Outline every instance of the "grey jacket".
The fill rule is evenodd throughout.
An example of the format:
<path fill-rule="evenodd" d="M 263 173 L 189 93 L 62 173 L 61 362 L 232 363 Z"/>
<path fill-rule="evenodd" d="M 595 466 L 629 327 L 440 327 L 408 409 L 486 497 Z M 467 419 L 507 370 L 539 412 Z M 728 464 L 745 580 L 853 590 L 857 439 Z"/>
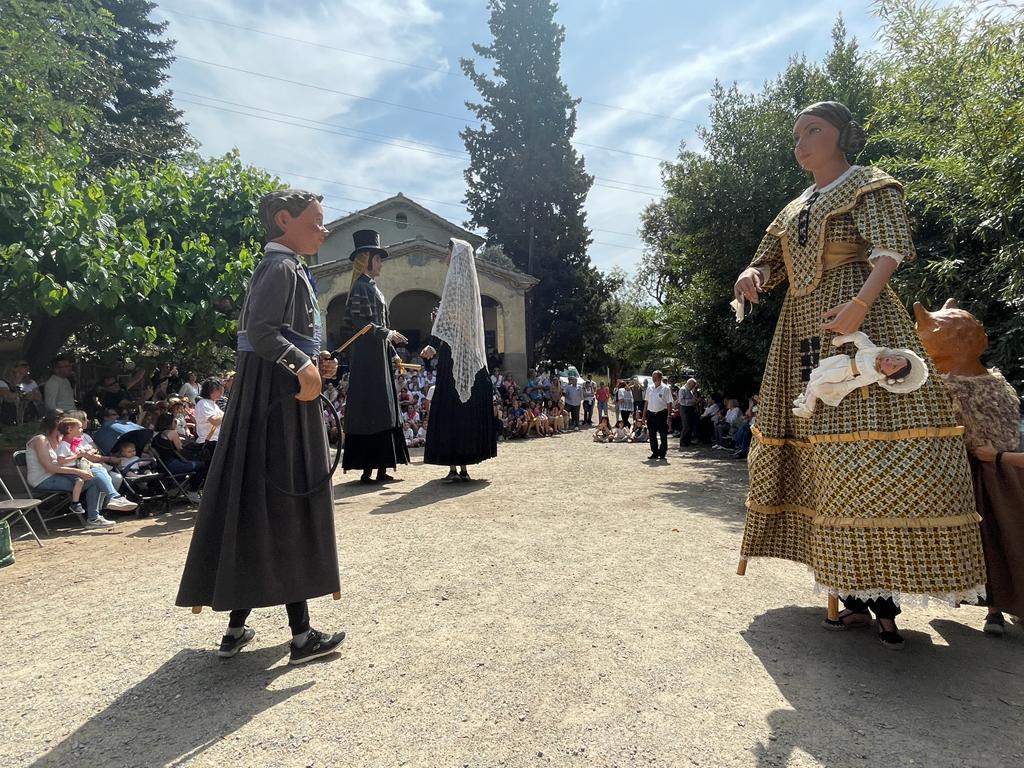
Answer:
<path fill-rule="evenodd" d="M 238 319 L 239 349 L 244 349 L 246 340 L 254 352 L 264 359 L 277 363 L 292 375 L 296 375 L 319 349 L 318 328 L 320 324 L 320 311 L 315 292 L 295 254 L 281 245 L 270 243 L 251 277 L 247 294 Z"/>

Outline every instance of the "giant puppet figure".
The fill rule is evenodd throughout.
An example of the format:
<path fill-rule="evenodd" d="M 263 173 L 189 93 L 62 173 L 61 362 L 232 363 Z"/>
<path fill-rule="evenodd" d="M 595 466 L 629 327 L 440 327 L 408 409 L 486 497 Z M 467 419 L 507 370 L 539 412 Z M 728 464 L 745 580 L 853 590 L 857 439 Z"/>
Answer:
<path fill-rule="evenodd" d="M 914 306 L 918 334 L 952 398 L 957 419 L 965 428 L 965 444 L 970 454 L 977 511 L 982 516 L 981 531 L 988 575 L 988 610 L 984 625 L 986 634 L 1001 636 L 1006 628 L 1003 612 L 1024 618 L 1024 455 L 1020 451 L 1019 417 L 1020 401 L 1018 394 L 998 370 L 986 368 L 981 359 L 988 346 L 988 337 L 980 321 L 951 298 L 937 312 L 929 312 L 918 302 Z"/>
<path fill-rule="evenodd" d="M 238 321 L 238 353 L 234 386 L 206 483 L 176 603 L 196 610 L 203 605 L 231 612 L 218 655 L 229 658 L 254 639 L 255 631 L 244 624 L 252 608 L 285 604 L 291 629 L 290 664 L 299 664 L 334 652 L 345 636 L 311 630 L 306 600 L 340 590 L 331 483 L 319 483 L 329 470 L 327 438 L 319 399 L 322 380 L 315 359 L 320 353 L 321 321 L 315 289 L 301 257 L 316 254 L 326 235 L 319 195 L 292 189 L 267 194 L 260 202 L 259 215 L 269 241 L 251 279 Z M 294 489 L 294 495 L 276 489 Z"/>
<path fill-rule="evenodd" d="M 345 413 L 345 445 L 342 465 L 344 470 L 362 469 L 360 482 L 370 484 L 393 480 L 386 469 L 409 463 L 409 455 L 402 429 L 393 363 L 397 357 L 394 345 L 407 343 L 406 336 L 390 328 L 387 304 L 375 281 L 381 272 L 383 259 L 389 255 L 380 245 L 379 234 L 371 229 L 353 232 L 354 250 L 349 256 L 354 265 L 343 327 L 354 335 L 361 333 L 348 349 L 350 370 Z"/>
<path fill-rule="evenodd" d="M 434 394 L 431 400 L 424 456 L 425 463 L 450 467 L 446 482 L 469 481 L 468 466 L 497 456 L 496 435 L 492 385 L 488 376 L 481 299 L 472 245 L 462 240 L 452 239 L 445 259 L 448 270 L 440 304 L 434 316 L 431 342 L 420 353 L 425 360 L 438 355 L 437 376 Z"/>
<path fill-rule="evenodd" d="M 843 398 L 835 407 L 817 407 L 808 419 L 793 414 L 794 401 L 805 390 L 820 357 L 833 354 L 833 340 L 862 330 L 875 344 L 926 358 L 908 313 L 887 283 L 900 262 L 914 255 L 901 184 L 876 167 L 851 166 L 846 156 L 862 150 L 866 137 L 845 106 L 834 101 L 811 105 L 797 116 L 793 132 L 795 158 L 815 182 L 787 206 L 769 226 L 752 262 L 736 281 L 737 302 L 758 303 L 759 293 L 789 282 L 768 358 L 749 461 L 750 477 L 741 566 L 751 557 L 780 557 L 809 565 L 819 586 L 844 601 L 847 610 L 826 620 L 827 628 L 840 630 L 869 625 L 874 612 L 880 642 L 890 650 L 904 647 L 895 620 L 903 603 L 931 597 L 948 602 L 974 602 L 984 597 L 986 575 L 964 441 L 941 380 L 933 374 L 910 392 L 870 386 Z M 850 355 L 853 344 L 844 344 L 835 351 Z"/>

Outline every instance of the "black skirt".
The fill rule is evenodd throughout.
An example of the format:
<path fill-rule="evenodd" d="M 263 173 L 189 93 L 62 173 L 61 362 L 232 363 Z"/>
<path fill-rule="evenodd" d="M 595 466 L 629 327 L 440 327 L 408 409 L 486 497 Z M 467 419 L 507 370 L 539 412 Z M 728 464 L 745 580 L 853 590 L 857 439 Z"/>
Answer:
<path fill-rule="evenodd" d="M 326 476 L 329 468 L 328 445 L 320 403 L 295 401 L 296 379 L 276 364 L 247 351 L 238 354 L 236 379 L 206 483 L 176 602 L 180 606 L 211 606 L 218 611 L 286 604 L 335 592 L 340 588 L 334 525 L 333 487 L 329 481 L 309 496 L 297 498 L 280 493 L 265 482 L 267 475 L 281 488 L 302 492 Z M 280 406 L 268 407 L 283 396 Z"/>
<path fill-rule="evenodd" d="M 469 401 L 462 403 L 454 384 L 451 350 L 447 344 L 441 343 L 438 350 L 435 390 L 430 405 L 423 463 L 447 466 L 460 466 L 480 463 L 497 455 L 497 444 L 493 400 L 493 388 L 486 369 L 482 368 L 476 376 Z"/>
<path fill-rule="evenodd" d="M 345 435 L 342 465 L 344 472 L 353 469 L 368 470 L 396 468 L 398 464 L 409 464 L 409 453 L 401 427 L 369 435 Z"/>

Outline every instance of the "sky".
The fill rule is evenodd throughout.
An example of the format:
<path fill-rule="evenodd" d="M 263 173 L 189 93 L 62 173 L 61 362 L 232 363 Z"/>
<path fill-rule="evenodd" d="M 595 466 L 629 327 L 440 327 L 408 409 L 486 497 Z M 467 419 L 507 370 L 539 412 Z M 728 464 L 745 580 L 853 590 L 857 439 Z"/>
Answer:
<path fill-rule="evenodd" d="M 168 84 L 203 155 L 220 155 L 237 147 L 244 162 L 270 170 L 292 185 L 323 192 L 326 218 L 334 219 L 401 192 L 459 225 L 466 222 L 463 173 L 468 162 L 458 132 L 474 119 L 464 105 L 478 96 L 459 66 L 459 57 L 473 57 L 472 42 L 489 43 L 486 0 L 296 0 L 292 2 L 159 0 L 152 17 L 169 22 L 167 36 L 177 41 Z M 643 251 L 637 232 L 644 207 L 660 197 L 661 161 L 675 158 L 682 144 L 700 151 L 694 130 L 706 121 L 715 79 L 751 92 L 780 72 L 794 53 L 819 61 L 830 47 L 830 28 L 841 11 L 849 30 L 866 49 L 875 47 L 878 22 L 866 0 L 828 0 L 795 6 L 778 0 L 715 2 L 680 0 L 562 0 L 556 19 L 567 29 L 560 71 L 571 95 L 581 98 L 575 143 L 596 183 L 586 201 L 587 224 L 593 229 L 592 262 L 603 271 L 618 265 L 631 274 Z"/>

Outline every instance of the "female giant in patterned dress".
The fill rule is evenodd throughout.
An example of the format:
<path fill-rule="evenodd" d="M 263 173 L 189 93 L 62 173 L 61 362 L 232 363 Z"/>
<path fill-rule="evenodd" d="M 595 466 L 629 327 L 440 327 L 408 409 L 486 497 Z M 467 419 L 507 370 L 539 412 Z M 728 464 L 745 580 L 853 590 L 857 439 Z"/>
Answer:
<path fill-rule="evenodd" d="M 909 315 L 887 283 L 900 261 L 915 256 L 900 183 L 877 168 L 850 166 L 846 156 L 862 149 L 865 135 L 844 105 L 825 101 L 802 111 L 794 127 L 795 155 L 802 167 L 813 174 L 816 183 L 788 205 L 769 226 L 752 263 L 736 282 L 737 299 L 757 303 L 759 293 L 789 282 L 765 370 L 755 438 L 749 454 L 750 481 L 741 558 L 778 557 L 804 563 L 812 569 L 818 586 L 842 598 L 847 609 L 825 625 L 836 630 L 868 625 L 874 611 L 882 643 L 893 650 L 904 646 L 894 620 L 901 604 L 916 599 L 974 602 L 984 595 L 986 575 L 963 438 L 940 379 L 934 375 L 917 391 L 900 395 L 875 386 L 850 395 L 834 408 L 818 408 L 810 420 L 794 417 L 791 403 L 803 390 L 822 350 L 830 350 L 833 337 L 863 330 L 880 346 L 909 349 L 926 358 Z"/>

